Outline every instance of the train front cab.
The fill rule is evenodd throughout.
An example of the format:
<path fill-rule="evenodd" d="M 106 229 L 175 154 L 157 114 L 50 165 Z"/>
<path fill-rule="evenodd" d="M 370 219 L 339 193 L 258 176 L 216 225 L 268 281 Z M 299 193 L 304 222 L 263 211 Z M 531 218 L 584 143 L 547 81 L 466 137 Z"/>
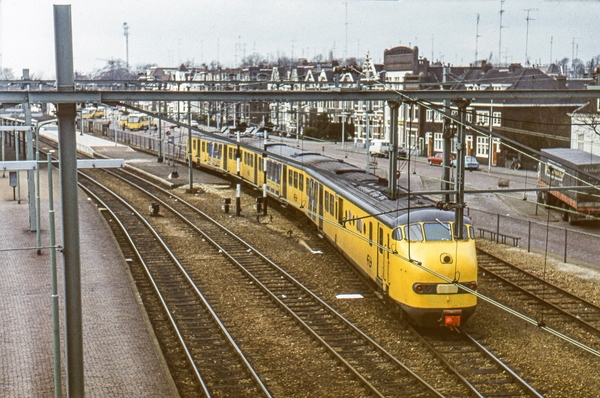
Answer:
<path fill-rule="evenodd" d="M 394 229 L 392 236 L 393 241 L 403 258 L 396 257 L 390 262 L 389 279 L 389 296 L 398 303 L 405 312 L 420 326 L 447 326 L 451 328 L 465 322 L 475 312 L 477 298 L 455 284 L 445 281 L 427 270 L 431 270 L 473 290 L 477 289 L 477 261 L 473 227 L 466 218 L 463 233 L 464 239 L 458 241 L 452 235 L 454 224 L 447 215 L 439 217 L 427 217 L 428 220 L 401 225 Z M 412 262 L 420 263 L 421 268 Z"/>

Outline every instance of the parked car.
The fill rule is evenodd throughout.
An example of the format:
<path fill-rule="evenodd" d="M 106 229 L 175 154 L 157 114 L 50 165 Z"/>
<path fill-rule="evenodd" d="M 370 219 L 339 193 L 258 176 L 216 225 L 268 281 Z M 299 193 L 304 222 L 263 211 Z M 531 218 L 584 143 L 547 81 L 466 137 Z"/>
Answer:
<path fill-rule="evenodd" d="M 465 170 L 477 170 L 479 167 L 479 163 L 476 158 L 477 157 L 471 156 L 465 156 L 465 162 L 464 164 Z M 450 162 L 452 167 L 456 167 L 456 159 L 454 159 Z"/>
<path fill-rule="evenodd" d="M 398 157 L 402 159 L 406 159 L 408 157 L 407 150 L 405 148 L 399 147 L 398 148 Z"/>
<path fill-rule="evenodd" d="M 390 150 L 390 146 L 389 142 L 377 139 L 371 141 L 369 148 L 369 152 L 371 156 L 380 157 L 389 157 Z"/>
<path fill-rule="evenodd" d="M 441 165 L 443 162 L 443 153 L 436 153 L 435 155 L 427 158 L 428 163 L 431 165 Z M 452 160 L 455 159 L 455 156 L 453 155 L 452 154 L 450 158 L 452 162 Z"/>

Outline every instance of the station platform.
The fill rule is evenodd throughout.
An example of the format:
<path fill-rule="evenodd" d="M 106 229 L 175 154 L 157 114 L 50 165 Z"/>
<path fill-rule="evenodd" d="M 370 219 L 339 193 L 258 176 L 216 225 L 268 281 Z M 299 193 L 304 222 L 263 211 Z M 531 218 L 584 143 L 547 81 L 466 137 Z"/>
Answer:
<path fill-rule="evenodd" d="M 83 345 L 85 394 L 90 397 L 174 397 L 178 395 L 143 309 L 143 305 L 136 293 L 126 263 L 119 250 L 110 229 L 97 209 L 83 193 L 79 197 Z M 52 339 L 52 308 L 51 269 L 49 243 L 49 229 L 48 170 L 43 164 L 40 170 L 41 250 L 38 255 L 36 232 L 30 230 L 29 210 L 27 190 L 27 172 L 19 172 L 20 188 L 20 204 L 9 184 L 8 173 L 0 177 L 0 289 L 2 293 L 0 332 L 2 343 L 0 347 L 0 397 L 54 397 L 54 363 Z M 60 309 L 62 392 L 66 397 L 64 313 L 64 279 L 62 254 L 57 252 L 58 286 Z M 54 209 L 56 213 L 56 244 L 62 245 L 59 174 L 56 169 L 53 174 Z M 90 148 L 108 147 L 125 153 L 128 148 L 87 135 L 78 136 L 77 143 Z M 6 148 L 6 160 L 15 159 L 10 147 Z M 131 154 L 131 159 L 138 159 L 137 164 L 143 164 L 144 160 Z M 151 163 L 149 154 L 146 163 Z"/>

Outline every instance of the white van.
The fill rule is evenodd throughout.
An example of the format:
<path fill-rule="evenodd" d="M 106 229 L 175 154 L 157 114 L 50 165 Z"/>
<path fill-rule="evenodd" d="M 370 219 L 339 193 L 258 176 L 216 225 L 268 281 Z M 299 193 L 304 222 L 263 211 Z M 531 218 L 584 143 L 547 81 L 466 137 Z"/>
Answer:
<path fill-rule="evenodd" d="M 382 157 L 389 157 L 390 149 L 390 143 L 386 141 L 377 139 L 375 139 L 371 141 L 369 148 L 369 152 L 371 156 Z"/>

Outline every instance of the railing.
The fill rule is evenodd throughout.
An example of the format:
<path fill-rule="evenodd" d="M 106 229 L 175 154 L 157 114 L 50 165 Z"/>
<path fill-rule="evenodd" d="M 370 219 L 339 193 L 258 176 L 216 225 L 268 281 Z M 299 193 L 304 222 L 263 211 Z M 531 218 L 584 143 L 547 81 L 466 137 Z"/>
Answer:
<path fill-rule="evenodd" d="M 547 253 L 566 262 L 593 264 L 599 264 L 600 250 L 598 243 L 600 239 L 600 234 L 596 233 L 598 222 L 589 225 L 592 232 L 583 232 L 552 224 L 557 224 L 556 217 L 548 217 L 547 222 L 537 221 L 531 221 L 524 218 L 498 214 L 476 209 L 467 208 L 467 215 L 471 218 L 474 225 L 485 237 L 486 233 L 497 243 L 506 243 L 506 239 L 513 239 L 514 246 L 526 248 L 528 252 Z M 592 225 L 596 225 L 595 229 Z"/>

